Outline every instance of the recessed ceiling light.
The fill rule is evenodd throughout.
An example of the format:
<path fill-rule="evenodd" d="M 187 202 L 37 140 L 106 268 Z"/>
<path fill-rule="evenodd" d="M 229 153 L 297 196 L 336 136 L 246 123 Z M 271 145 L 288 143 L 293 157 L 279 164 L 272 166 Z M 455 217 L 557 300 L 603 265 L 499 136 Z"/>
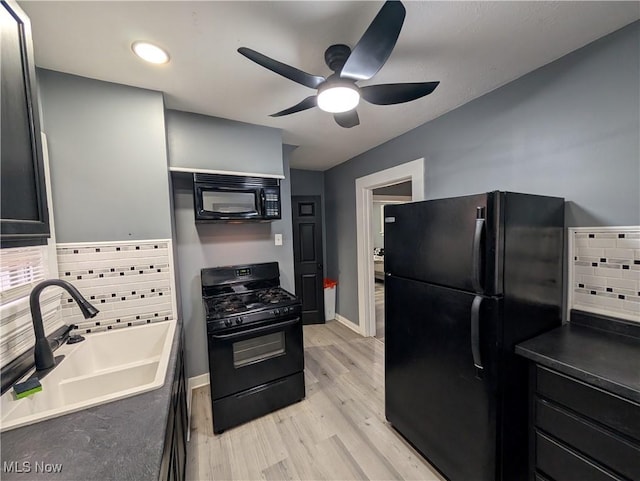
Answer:
<path fill-rule="evenodd" d="M 131 46 L 133 52 L 142 59 L 151 63 L 160 64 L 167 63 L 169 60 L 169 54 L 161 48 L 148 42 L 136 41 Z"/>

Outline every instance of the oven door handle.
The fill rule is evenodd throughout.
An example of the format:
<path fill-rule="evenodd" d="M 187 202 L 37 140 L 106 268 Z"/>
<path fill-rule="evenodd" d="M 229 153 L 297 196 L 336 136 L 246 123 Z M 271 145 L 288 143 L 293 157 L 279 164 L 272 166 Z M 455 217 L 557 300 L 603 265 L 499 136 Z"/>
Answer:
<path fill-rule="evenodd" d="M 274 324 L 272 324 L 238 332 L 230 334 L 217 334 L 211 335 L 212 338 L 218 340 L 231 340 L 253 335 L 263 332 L 275 329 L 279 329 L 293 325 L 300 321 L 300 317 L 296 317 L 296 318 L 286 321 Z"/>

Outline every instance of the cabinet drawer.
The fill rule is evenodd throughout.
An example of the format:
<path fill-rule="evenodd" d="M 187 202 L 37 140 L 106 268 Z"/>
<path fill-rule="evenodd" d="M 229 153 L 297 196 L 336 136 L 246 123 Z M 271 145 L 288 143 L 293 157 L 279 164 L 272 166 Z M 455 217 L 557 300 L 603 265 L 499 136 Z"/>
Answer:
<path fill-rule="evenodd" d="M 640 479 L 640 446 L 636 445 L 569 412 L 546 401 L 538 399 L 536 402 L 535 421 L 537 427 L 580 452 L 597 460 L 601 464 L 615 472 L 631 479 Z"/>
<path fill-rule="evenodd" d="M 622 479 L 609 472 L 606 471 L 579 454 L 563 446 L 540 432 L 536 432 L 535 438 L 536 442 L 535 450 L 536 464 L 537 469 L 556 481 L 622 481 Z"/>
<path fill-rule="evenodd" d="M 555 372 L 540 366 L 536 366 L 536 392 L 543 397 L 550 399 L 576 412 L 586 416 L 612 429 L 630 437 L 640 443 L 640 405 L 604 391 L 595 387 Z"/>

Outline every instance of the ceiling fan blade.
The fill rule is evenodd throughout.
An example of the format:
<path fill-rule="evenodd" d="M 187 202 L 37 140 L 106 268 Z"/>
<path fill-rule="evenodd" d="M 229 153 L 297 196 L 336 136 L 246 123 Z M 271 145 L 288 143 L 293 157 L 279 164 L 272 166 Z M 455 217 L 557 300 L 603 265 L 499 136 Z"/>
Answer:
<path fill-rule="evenodd" d="M 360 87 L 360 93 L 363 98 L 370 103 L 378 105 L 388 105 L 402 103 L 417 99 L 427 95 L 433 92 L 440 82 L 434 82 L 400 83 L 394 84 L 383 84 Z"/>
<path fill-rule="evenodd" d="M 364 80 L 372 78 L 384 64 L 390 55 L 395 45 L 403 24 L 405 16 L 405 9 L 401 2 L 388 0 L 383 6 L 353 50 L 344 65 L 340 73 L 340 77 L 358 80 Z"/>
<path fill-rule="evenodd" d="M 325 81 L 324 77 L 312 75 L 283 63 L 279 62 L 251 49 L 244 47 L 238 48 L 238 52 L 256 63 L 286 78 L 310 88 L 316 88 Z"/>
<path fill-rule="evenodd" d="M 317 105 L 317 101 L 316 96 L 311 96 L 306 98 L 297 104 L 289 108 L 276 113 L 269 115 L 272 117 L 279 117 L 302 111 L 309 109 Z"/>
<path fill-rule="evenodd" d="M 354 108 L 353 110 L 341 113 L 334 114 L 334 118 L 337 124 L 345 128 L 351 128 L 355 126 L 359 125 L 359 118 L 356 110 Z"/>

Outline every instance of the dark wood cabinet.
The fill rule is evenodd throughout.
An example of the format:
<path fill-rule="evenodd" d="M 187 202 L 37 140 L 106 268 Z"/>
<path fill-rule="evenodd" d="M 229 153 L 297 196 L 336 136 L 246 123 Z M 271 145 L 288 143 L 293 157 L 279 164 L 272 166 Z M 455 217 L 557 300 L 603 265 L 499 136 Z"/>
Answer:
<path fill-rule="evenodd" d="M 0 94 L 1 102 L 0 127 L 0 230 L 2 247 L 44 244 L 49 236 L 49 229 L 40 123 L 36 93 L 36 80 L 30 24 L 28 17 L 13 0 L 2 0 L 0 11 Z"/>
<path fill-rule="evenodd" d="M 159 481 L 183 481 L 185 478 L 188 419 L 186 397 L 186 382 L 183 349 L 183 341 L 181 340 L 176 369 L 176 373 L 172 389 L 171 402 L 166 431 L 165 441 L 160 474 Z"/>
<path fill-rule="evenodd" d="M 530 370 L 531 386 L 531 421 L 530 480 L 569 481 L 610 480 L 631 481 L 640 481 L 640 405 L 634 402 L 577 379 L 533 363 Z"/>

